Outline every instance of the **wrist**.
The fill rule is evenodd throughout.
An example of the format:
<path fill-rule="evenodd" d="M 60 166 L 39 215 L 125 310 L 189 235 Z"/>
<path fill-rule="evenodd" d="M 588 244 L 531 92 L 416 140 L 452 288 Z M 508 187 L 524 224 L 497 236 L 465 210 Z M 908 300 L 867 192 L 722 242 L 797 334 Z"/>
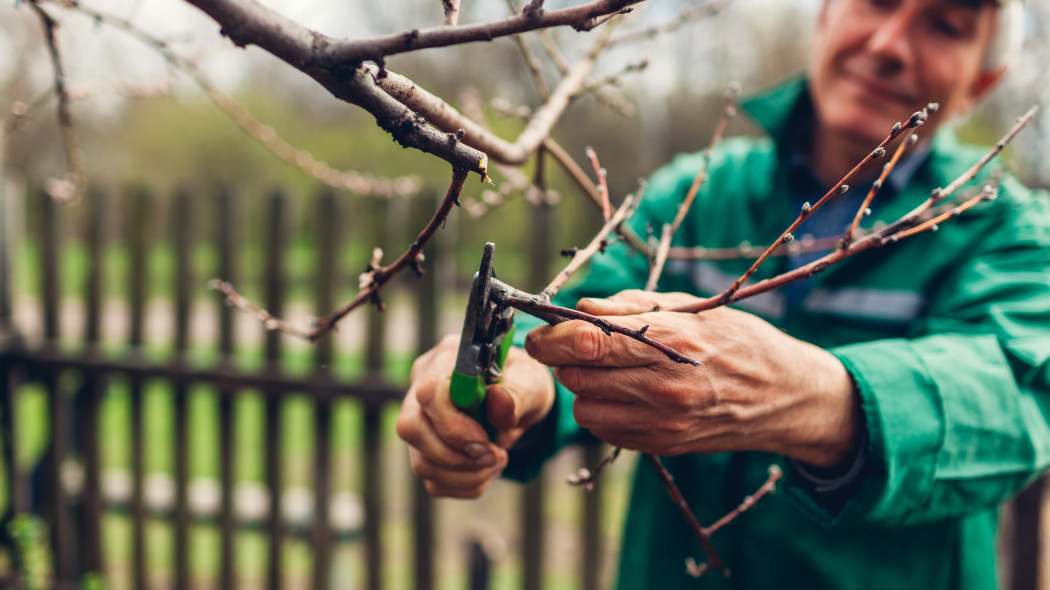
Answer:
<path fill-rule="evenodd" d="M 817 473 L 828 476 L 844 473 L 854 462 L 864 439 L 865 427 L 859 394 L 850 374 L 838 359 L 823 349 L 813 347 L 812 371 L 805 378 L 801 390 L 807 392 L 806 401 L 798 407 L 804 414 L 791 421 L 793 436 L 787 437 L 793 442 L 778 452 L 812 468 Z"/>

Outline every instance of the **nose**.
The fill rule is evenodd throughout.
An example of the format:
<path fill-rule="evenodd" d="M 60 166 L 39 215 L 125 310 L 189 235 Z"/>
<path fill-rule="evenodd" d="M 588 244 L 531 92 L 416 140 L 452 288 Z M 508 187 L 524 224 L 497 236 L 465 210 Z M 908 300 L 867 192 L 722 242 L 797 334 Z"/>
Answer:
<path fill-rule="evenodd" d="M 914 59 L 914 50 L 912 40 L 913 29 L 911 16 L 906 10 L 899 10 L 891 14 L 887 15 L 873 23 L 874 28 L 868 40 L 868 48 L 871 54 L 877 58 L 881 75 L 892 74 L 911 66 Z"/>

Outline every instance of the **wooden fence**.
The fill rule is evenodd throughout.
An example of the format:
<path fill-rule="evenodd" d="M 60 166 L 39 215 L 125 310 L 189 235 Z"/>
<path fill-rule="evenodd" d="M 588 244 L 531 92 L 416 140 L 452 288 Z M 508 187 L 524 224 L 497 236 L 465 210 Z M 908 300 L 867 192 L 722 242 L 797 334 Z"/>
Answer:
<path fill-rule="evenodd" d="M 309 353 L 312 365 L 306 373 L 289 374 L 282 362 L 289 336 L 265 331 L 261 366 L 248 369 L 236 360 L 239 350 L 254 343 L 239 340 L 236 311 L 215 298 L 205 304 L 217 325 L 210 336 L 217 360 L 203 365 L 192 361 L 191 326 L 202 305 L 193 295 L 207 280 L 193 262 L 202 244 L 215 255 L 214 275 L 242 285 L 252 282 L 240 272 L 246 255 L 246 219 L 260 228 L 255 258 L 261 257 L 260 302 L 277 316 L 285 312 L 292 280 L 308 283 L 312 309 L 332 310 L 357 282 L 339 263 L 349 231 L 364 233 L 364 242 L 384 245 L 395 256 L 434 209 L 430 202 L 396 211 L 387 202 L 372 216 L 362 200 L 327 193 L 308 200 L 315 213 L 301 216 L 309 225 L 311 271 L 288 268 L 292 200 L 280 193 L 254 201 L 231 194 L 174 194 L 159 212 L 157 199 L 140 190 L 117 195 L 94 191 L 76 209 L 64 209 L 42 194 L 26 195 L 26 241 L 37 254 L 39 334 L 18 334 L 13 326 L 11 247 L 0 258 L 0 410 L 9 515 L 42 508 L 49 528 L 54 587 L 77 588 L 83 572 L 107 572 L 103 519 L 114 507 L 127 509 L 131 524 L 130 588 L 145 588 L 157 581 L 147 565 L 148 521 L 157 515 L 144 455 L 152 437 L 144 412 L 147 386 L 160 381 L 171 389 L 174 456 L 167 516 L 172 523 L 170 583 L 179 590 L 199 585 L 190 559 L 191 528 L 209 514 L 218 529 L 218 575 L 207 583 L 225 589 L 239 586 L 236 553 L 238 530 L 246 520 L 263 529 L 266 541 L 266 588 L 279 588 L 287 581 L 285 541 L 291 535 L 303 536 L 309 544 L 310 579 L 306 588 L 332 588 L 333 546 L 337 541 L 361 545 L 360 586 L 373 590 L 392 586 L 383 576 L 392 567 L 381 538 L 391 510 L 387 503 L 392 475 L 381 452 L 383 415 L 398 404 L 405 387 L 403 371 L 394 382 L 389 376 L 388 333 L 415 343 L 413 355 L 435 343 L 441 302 L 450 296 L 438 271 L 384 290 L 386 298 L 408 288 L 418 303 L 406 328 L 388 327 L 388 314 L 359 310 L 366 317 L 362 374 L 346 380 L 332 370 L 339 353 L 333 336 L 322 338 Z M 313 412 L 310 495 L 299 527 L 288 523 L 288 492 L 282 472 L 282 403 L 292 395 L 307 396 Z M 235 400 L 247 391 L 264 398 L 264 474 L 262 515 L 244 516 L 234 475 L 238 459 L 235 438 Z M 205 383 L 217 394 L 219 478 L 217 500 L 194 502 L 194 484 L 190 479 L 190 390 Z M 130 486 L 122 499 L 104 479 L 100 451 L 100 407 L 112 382 L 125 382 L 130 396 Z M 546 516 L 543 478 L 523 488 L 518 542 L 522 588 L 542 587 Z M 411 587 L 426 589 L 436 586 L 434 502 L 414 477 L 411 492 Z M 358 408 L 357 498 L 333 498 L 333 405 L 349 398 Z M 46 392 L 49 447 L 35 478 L 18 460 L 21 425 L 15 417 L 19 394 L 27 383 L 39 383 Z M 174 329 L 162 362 L 147 352 L 149 282 L 159 280 L 151 261 L 157 242 L 170 244 L 170 297 Z M 588 494 L 582 512 L 580 586 L 599 587 L 599 494 Z M 82 285 L 64 285 L 61 269 L 66 234 L 81 235 L 86 259 Z M 117 353 L 105 339 L 107 305 L 116 292 L 124 302 L 126 332 Z M 542 279 L 550 256 L 545 219 L 536 216 L 530 259 L 537 261 L 531 272 Z M 126 267 L 115 285 L 104 275 L 108 247 L 117 241 L 127 254 Z M 441 266 L 456 232 L 447 231 L 426 249 L 427 267 Z M 71 291 L 84 302 L 74 324 L 62 317 Z M 82 466 L 80 482 L 70 482 L 68 458 L 74 450 Z M 0 245 L 13 242 L 10 223 L 0 225 Z M 489 567 L 475 558 L 475 576 Z M 597 449 L 588 449 L 585 462 L 594 462 Z M 462 559 L 480 551 L 475 542 Z M 370 250 L 356 264 L 363 270 Z M 331 511 L 343 510 L 341 525 Z"/>
<path fill-rule="evenodd" d="M 144 453 L 152 437 L 144 413 L 147 385 L 160 381 L 170 388 L 174 445 L 169 500 L 163 513 L 171 523 L 171 586 L 180 590 L 201 584 L 190 558 L 191 528 L 209 517 L 218 531 L 218 573 L 207 584 L 228 590 L 242 584 L 235 554 L 239 529 L 249 524 L 261 528 L 266 541 L 264 587 L 279 588 L 287 583 L 285 540 L 294 535 L 309 544 L 309 580 L 296 585 L 319 589 L 332 586 L 333 549 L 338 542 L 360 545 L 361 586 L 373 590 L 394 586 L 384 576 L 392 566 L 382 538 L 391 514 L 389 485 L 394 476 L 381 453 L 384 412 L 397 405 L 405 386 L 403 373 L 395 381 L 389 377 L 388 334 L 414 341 L 414 352 L 425 350 L 436 340 L 441 304 L 456 287 L 440 283 L 453 272 L 429 272 L 421 279 L 390 286 L 387 296 L 410 288 L 416 301 L 409 334 L 387 325 L 388 315 L 365 309 L 363 373 L 344 379 L 333 367 L 340 352 L 333 337 L 325 337 L 310 350 L 310 369 L 291 375 L 284 366 L 288 337 L 272 331 L 264 332 L 260 366 L 246 369 L 236 355 L 247 346 L 236 326 L 237 311 L 215 299 L 205 303 L 215 324 L 207 344 L 217 351 L 211 363 L 194 362 L 192 348 L 203 345 L 190 327 L 202 307 L 193 294 L 213 274 L 243 286 L 253 281 L 241 272 L 249 245 L 245 227 L 257 227 L 258 287 L 263 306 L 281 316 L 294 283 L 309 285 L 313 309 L 330 311 L 357 281 L 340 261 L 351 231 L 365 235 L 364 244 L 384 244 L 390 254 L 400 250 L 434 207 L 393 210 L 388 203 L 375 215 L 364 215 L 358 201 L 327 193 L 312 199 L 310 269 L 290 268 L 286 251 L 292 238 L 290 199 L 279 193 L 253 201 L 227 192 L 173 195 L 159 216 L 156 199 L 135 191 L 118 195 L 94 192 L 78 208 L 65 210 L 41 194 L 25 195 L 27 235 L 40 281 L 33 298 L 40 318 L 38 329 L 24 334 L 15 331 L 12 291 L 27 292 L 12 269 L 12 203 L 0 201 L 0 277 L 0 411 L 8 516 L 42 508 L 49 526 L 54 587 L 77 588 L 84 572 L 107 572 L 103 518 L 118 507 L 130 514 L 131 555 L 127 585 L 139 590 L 157 581 L 147 567 L 147 521 L 156 515 Z M 1042 484 L 1036 485 L 1006 510 L 1004 545 L 1008 588 L 1027 590 L 1038 587 L 1041 557 L 1039 551 Z M 303 518 L 291 523 L 287 516 L 289 499 L 282 464 L 282 403 L 294 395 L 307 397 L 312 409 L 311 484 Z M 520 588 L 535 589 L 544 585 L 550 506 L 544 477 L 523 488 L 514 535 Z M 196 502 L 190 474 L 190 390 L 202 384 L 210 385 L 217 399 L 219 482 L 211 503 Z M 263 397 L 263 493 L 251 495 L 262 508 L 246 516 L 236 479 L 235 400 L 248 393 Z M 122 495 L 104 480 L 100 444 L 100 407 L 113 382 L 125 382 L 130 398 L 130 477 Z M 410 571 L 403 586 L 429 590 L 437 584 L 435 504 L 413 477 L 411 486 Z M 38 383 L 47 394 L 48 450 L 35 477 L 18 461 L 21 424 L 14 412 L 27 383 Z M 579 588 L 598 589 L 608 568 L 603 557 L 601 489 L 584 495 L 577 534 Z M 333 493 L 333 406 L 349 399 L 361 410 L 356 414 L 358 499 Z M 148 353 L 147 303 L 157 277 L 150 255 L 158 241 L 171 245 L 168 285 L 174 325 L 163 361 Z M 536 208 L 530 223 L 530 282 L 539 285 L 547 276 L 552 244 L 547 208 Z M 81 236 L 85 253 L 81 285 L 63 285 L 63 251 L 70 233 Z M 118 294 L 126 330 L 115 353 L 106 337 L 107 301 Z M 451 261 L 456 232 L 448 230 L 427 248 L 427 266 L 432 269 Z M 126 267 L 117 280 L 104 274 L 107 247 L 116 240 L 127 254 Z M 480 587 L 489 574 L 483 544 L 473 543 L 460 559 L 475 557 L 472 575 Z M 205 277 L 193 262 L 202 243 L 214 254 L 214 272 Z M 78 318 L 64 318 L 63 292 L 83 301 Z M 74 449 L 81 465 L 79 481 L 68 476 L 68 460 Z M 586 448 L 581 464 L 594 465 L 600 449 Z M 359 246 L 358 268 L 363 268 L 370 254 Z"/>

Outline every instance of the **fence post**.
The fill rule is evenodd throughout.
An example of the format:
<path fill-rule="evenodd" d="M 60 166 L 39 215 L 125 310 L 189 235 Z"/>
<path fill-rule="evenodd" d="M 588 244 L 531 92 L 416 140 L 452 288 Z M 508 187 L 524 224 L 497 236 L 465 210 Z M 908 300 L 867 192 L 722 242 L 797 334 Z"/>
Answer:
<path fill-rule="evenodd" d="M 450 268 L 448 262 L 453 256 L 454 226 L 447 227 L 434 235 L 425 251 L 425 273 L 418 282 L 416 288 L 418 311 L 417 353 L 421 355 L 435 345 L 438 337 L 440 280 L 444 271 Z M 435 547 L 434 500 L 426 490 L 423 481 L 413 475 L 413 506 L 415 571 L 414 581 L 416 590 L 432 590 L 434 586 L 435 561 L 434 556 Z M 436 200 L 422 199 L 416 204 L 413 219 L 417 220 L 412 227 L 421 227 L 433 214 L 444 195 L 436 191 Z"/>
<path fill-rule="evenodd" d="M 15 392 L 16 387 L 14 358 L 21 346 L 21 339 L 15 328 L 13 320 L 12 269 L 12 256 L 17 238 L 16 225 L 21 219 L 20 206 L 24 198 L 23 192 L 12 189 L 0 175 L 0 444 L 2 448 L 2 460 L 6 479 L 5 484 L 8 503 L 0 519 L 0 539 L 8 539 L 7 527 L 14 515 L 26 511 L 28 495 L 24 492 L 23 479 L 16 461 L 17 422 L 14 418 Z"/>

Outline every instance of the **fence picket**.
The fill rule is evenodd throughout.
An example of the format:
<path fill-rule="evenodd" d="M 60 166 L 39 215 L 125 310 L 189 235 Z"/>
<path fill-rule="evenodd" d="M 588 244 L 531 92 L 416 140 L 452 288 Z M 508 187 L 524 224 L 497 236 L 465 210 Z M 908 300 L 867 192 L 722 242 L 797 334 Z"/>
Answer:
<path fill-rule="evenodd" d="M 367 590 L 378 590 L 383 587 L 382 578 L 383 553 L 381 542 L 382 505 L 381 498 L 382 488 L 380 464 L 380 422 L 382 406 L 370 403 L 365 406 L 363 421 L 363 441 L 365 452 L 363 471 L 363 500 L 365 511 L 364 533 L 365 543 L 365 566 L 368 573 L 366 585 Z M 365 380 L 369 382 L 382 382 L 386 347 L 385 316 L 376 305 L 367 309 L 367 348 L 365 357 L 366 375 Z M 385 201 L 378 207 L 380 218 L 371 225 L 373 232 L 370 236 L 370 243 L 383 246 L 386 253 L 392 252 L 388 245 L 397 244 L 393 240 L 399 232 L 391 212 L 392 201 Z M 385 228 L 382 219 L 387 221 Z"/>
<path fill-rule="evenodd" d="M 265 401 L 265 476 L 270 502 L 268 530 L 268 589 L 277 590 L 283 586 L 282 548 L 283 542 L 283 525 L 281 515 L 282 475 L 282 459 L 280 443 L 282 439 L 281 409 L 283 398 L 277 391 L 264 391 Z M 267 201 L 266 248 L 264 282 L 266 308 L 273 314 L 279 317 L 283 314 L 284 294 L 284 255 L 287 239 L 287 196 L 280 192 L 274 192 Z M 266 372 L 275 375 L 280 374 L 281 334 L 278 330 L 267 330 L 265 344 Z"/>
<path fill-rule="evenodd" d="M 220 532 L 220 564 L 219 587 L 224 590 L 232 590 L 237 582 L 234 560 L 235 529 L 233 499 L 235 459 L 234 433 L 234 397 L 236 390 L 232 382 L 227 380 L 218 383 L 220 473 L 221 503 L 219 522 Z M 215 237 L 219 250 L 218 278 L 236 283 L 237 254 L 239 234 L 235 220 L 239 218 L 239 200 L 230 189 L 220 189 L 215 199 L 217 224 Z M 219 320 L 219 370 L 232 370 L 235 347 L 235 336 L 234 309 L 216 297 Z"/>
<path fill-rule="evenodd" d="M 441 273 L 438 265 L 451 250 L 450 246 L 455 234 L 447 230 L 436 233 L 425 250 L 425 273 L 417 283 L 416 289 L 418 308 L 417 354 L 423 354 L 437 342 L 439 299 L 438 279 Z M 413 544 L 415 589 L 420 590 L 434 590 L 434 502 L 421 480 L 413 476 L 413 511 L 414 535 Z M 423 227 L 443 197 L 438 191 L 430 198 L 414 205 L 413 227 Z"/>
<path fill-rule="evenodd" d="M 100 408 L 106 385 L 106 375 L 99 371 L 86 371 L 77 406 L 82 413 L 81 424 L 81 439 L 78 445 L 83 455 L 85 475 L 85 485 L 83 495 L 83 524 L 81 549 L 86 571 L 103 572 L 102 533 L 101 459 L 99 449 L 99 428 Z M 85 353 L 94 358 L 99 358 L 100 329 L 102 320 L 103 249 L 105 242 L 104 222 L 107 217 L 108 192 L 94 189 L 89 194 L 85 203 L 87 214 L 87 231 L 86 235 L 89 261 L 84 296 L 86 307 L 84 337 L 87 347 Z"/>
<path fill-rule="evenodd" d="M 128 341 L 131 357 L 141 362 L 143 353 L 147 268 L 148 229 L 151 197 L 144 189 L 136 189 L 126 196 L 131 202 L 126 204 L 129 215 L 127 230 L 130 259 L 128 281 L 129 288 L 130 326 Z M 144 381 L 139 375 L 132 375 L 128 381 L 131 399 L 131 423 L 132 442 L 131 455 L 133 486 L 131 513 L 132 517 L 133 561 L 133 583 L 135 588 L 145 588 L 148 582 L 147 572 L 145 527 L 146 515 L 144 496 L 145 467 L 144 462 Z"/>
<path fill-rule="evenodd" d="M 332 404 L 330 391 L 318 390 L 314 399 L 314 445 L 315 451 L 314 474 L 314 509 L 312 533 L 313 563 L 313 588 L 328 588 L 331 574 L 331 535 L 329 509 L 331 494 L 331 440 Z M 336 229 L 342 226 L 338 201 L 332 192 L 326 191 L 318 196 L 316 221 L 318 240 L 317 269 L 315 278 L 317 314 L 327 314 L 334 306 L 334 275 L 336 271 L 336 254 L 339 250 L 340 243 Z M 328 334 L 315 344 L 315 372 L 330 379 L 333 358 L 333 334 Z"/>
<path fill-rule="evenodd" d="M 188 461 L 188 382 L 184 379 L 176 379 L 172 384 L 174 431 L 175 528 L 174 533 L 174 587 L 178 590 L 188 590 L 191 584 L 189 572 L 189 515 L 187 493 L 189 476 Z M 171 235 L 175 262 L 174 266 L 175 328 L 174 341 L 176 366 L 186 366 L 186 354 L 189 347 L 190 287 L 194 282 L 190 266 L 191 246 L 193 241 L 191 221 L 194 201 L 185 187 L 173 194 Z"/>
<path fill-rule="evenodd" d="M 74 569 L 72 552 L 70 524 L 67 511 L 68 503 L 61 485 L 62 477 L 61 468 L 68 449 L 68 401 L 61 391 L 57 372 L 50 372 L 42 376 L 42 382 L 47 393 L 49 412 L 49 427 L 52 434 L 51 445 L 45 457 L 46 480 L 48 488 L 42 496 L 49 499 L 47 510 L 50 515 L 54 568 L 56 579 L 63 581 L 71 580 Z M 60 295 L 59 260 L 61 249 L 58 206 L 48 194 L 41 192 L 38 197 L 40 201 L 40 245 L 43 256 L 42 266 L 43 282 L 43 307 L 45 349 L 53 351 L 58 349 Z"/>

